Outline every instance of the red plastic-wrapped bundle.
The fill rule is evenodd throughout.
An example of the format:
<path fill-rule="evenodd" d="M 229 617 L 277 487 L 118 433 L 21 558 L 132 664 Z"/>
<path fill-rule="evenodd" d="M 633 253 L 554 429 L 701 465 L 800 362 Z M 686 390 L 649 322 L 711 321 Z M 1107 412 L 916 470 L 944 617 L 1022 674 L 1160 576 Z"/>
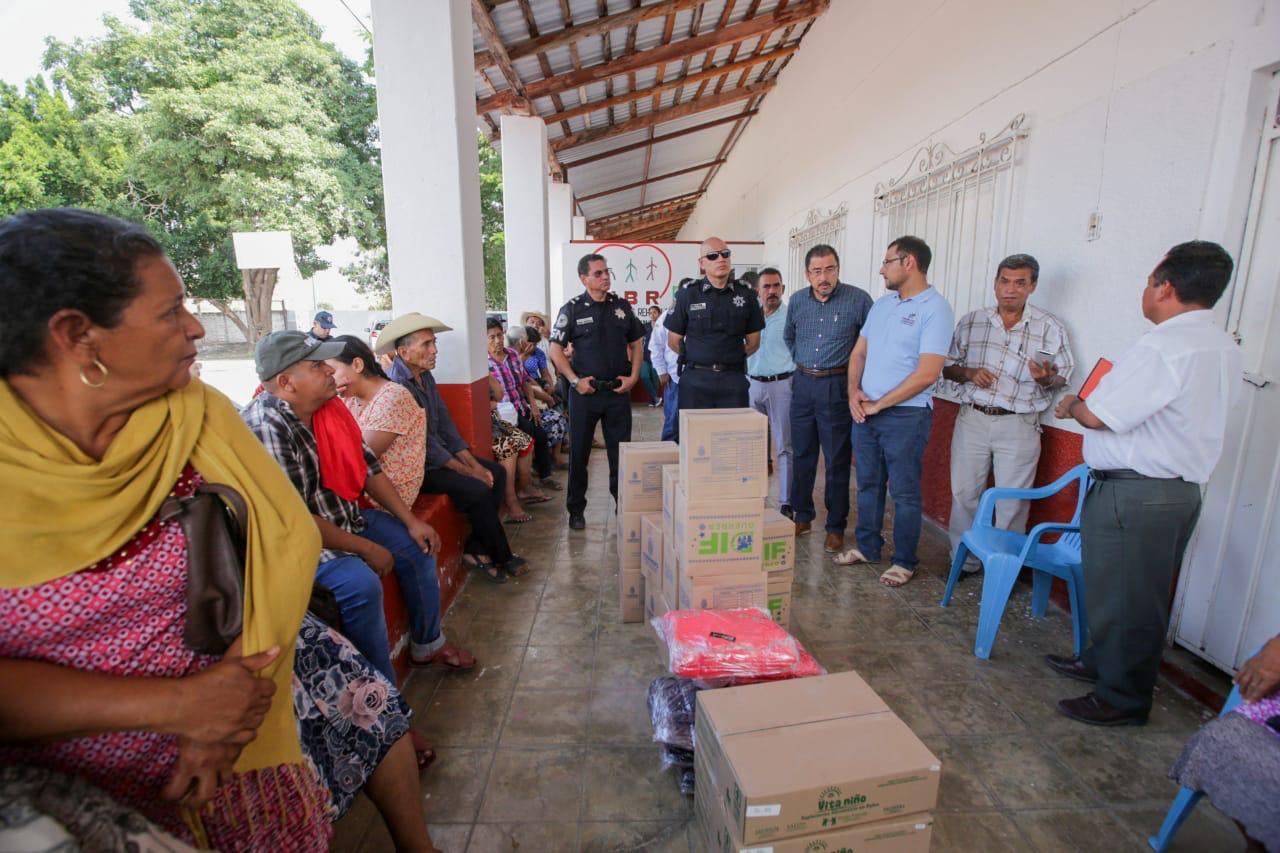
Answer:
<path fill-rule="evenodd" d="M 668 648 L 670 672 L 676 676 L 714 683 L 748 683 L 753 680 L 792 677 L 802 662 L 802 650 L 796 640 L 784 629 L 774 623 L 766 611 L 755 608 L 730 610 L 675 610 L 652 621 Z"/>

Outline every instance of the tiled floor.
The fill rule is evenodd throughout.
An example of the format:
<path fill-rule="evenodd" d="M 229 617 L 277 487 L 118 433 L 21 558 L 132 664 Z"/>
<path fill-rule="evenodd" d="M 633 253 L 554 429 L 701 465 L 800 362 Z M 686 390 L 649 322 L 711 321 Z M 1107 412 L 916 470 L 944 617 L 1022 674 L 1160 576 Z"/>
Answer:
<path fill-rule="evenodd" d="M 448 636 L 474 650 L 482 664 L 466 676 L 415 674 L 404 688 L 420 726 L 440 756 L 424 777 L 425 808 L 436 844 L 448 851 L 490 853 L 561 851 L 700 851 L 690 799 L 679 795 L 674 778 L 661 769 L 651 740 L 643 696 L 650 680 L 664 671 L 646 624 L 620 624 L 612 521 L 604 453 L 593 454 L 588 530 L 570 533 L 560 500 L 532 508 L 536 522 L 508 527 L 516 547 L 538 570 L 522 581 L 496 586 L 472 577 L 445 620 Z M 945 537 L 927 528 L 921 551 L 925 570 L 900 592 L 881 587 L 872 569 L 839 569 L 822 553 L 820 533 L 800 538 L 792 629 L 830 671 L 857 669 L 940 758 L 944 769 L 933 843 L 934 851 L 1141 851 L 1176 790 L 1164 774 L 1190 734 L 1208 718 L 1207 712 L 1162 683 L 1149 726 L 1099 730 L 1071 723 L 1053 710 L 1057 699 L 1082 693 L 1082 685 L 1056 677 L 1040 660 L 1045 652 L 1070 650 L 1070 619 L 1055 608 L 1043 621 L 1030 618 L 1028 588 L 1016 590 L 989 663 L 971 655 L 981 584 L 962 584 L 950 609 L 939 608 L 947 559 Z M 1178 835 L 1175 851 L 1236 851 L 1245 846 L 1231 822 L 1203 802 Z M 362 797 L 337 827 L 334 851 L 383 851 L 393 848 L 372 805 Z M 636 408 L 636 440 L 654 439 L 661 424 L 654 410 Z"/>

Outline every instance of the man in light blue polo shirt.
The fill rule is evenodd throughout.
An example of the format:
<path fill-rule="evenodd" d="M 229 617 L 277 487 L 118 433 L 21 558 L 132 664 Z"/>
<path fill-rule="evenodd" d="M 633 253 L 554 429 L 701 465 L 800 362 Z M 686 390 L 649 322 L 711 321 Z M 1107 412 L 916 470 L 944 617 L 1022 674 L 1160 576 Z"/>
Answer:
<path fill-rule="evenodd" d="M 784 515 L 792 517 L 789 494 L 792 454 L 790 419 L 791 401 L 791 379 L 795 366 L 784 337 L 787 313 L 782 298 L 784 286 L 781 274 L 775 267 L 765 267 L 758 272 L 756 290 L 765 319 L 765 327 L 761 332 L 759 349 L 746 360 L 749 383 L 749 400 L 751 407 L 767 416 L 774 457 L 777 461 L 779 510 Z"/>
<path fill-rule="evenodd" d="M 932 252 L 922 239 L 906 235 L 889 244 L 880 271 L 889 292 L 874 303 L 850 359 L 848 382 L 857 485 L 856 546 L 836 556 L 835 561 L 842 565 L 879 561 L 883 542 L 882 531 L 887 487 L 894 497 L 893 563 L 879 578 L 886 586 L 899 587 L 911 579 L 918 564 L 916 552 L 922 524 L 921 468 L 932 420 L 932 388 L 940 375 L 949 349 L 954 323 L 952 309 L 943 296 L 928 284 L 926 276 Z"/>

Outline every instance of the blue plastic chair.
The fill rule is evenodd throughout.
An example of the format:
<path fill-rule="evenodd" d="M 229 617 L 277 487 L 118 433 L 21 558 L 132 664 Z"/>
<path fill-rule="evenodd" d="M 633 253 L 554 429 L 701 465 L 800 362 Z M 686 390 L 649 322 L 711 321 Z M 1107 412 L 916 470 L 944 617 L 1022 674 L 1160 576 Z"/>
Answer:
<path fill-rule="evenodd" d="M 1072 614 L 1074 651 L 1079 656 L 1087 634 L 1079 527 L 1082 508 L 1089 481 L 1088 465 L 1080 464 L 1047 486 L 1032 489 L 990 488 L 982 495 L 973 525 L 963 535 L 951 568 L 941 606 L 948 606 L 967 557 L 971 552 L 984 566 L 981 607 L 974 652 L 978 658 L 989 659 L 1004 611 L 1015 582 L 1024 566 L 1033 569 L 1032 613 L 1039 618 L 1046 614 L 1053 577 L 1062 578 L 1067 584 Z M 992 522 L 996 501 L 1008 499 L 1039 500 L 1058 493 L 1073 482 L 1079 484 L 1075 513 L 1070 523 L 1040 523 L 1024 534 L 995 527 Z M 1061 533 L 1057 542 L 1045 543 L 1042 538 L 1051 533 Z"/>
<path fill-rule="evenodd" d="M 1182 786 L 1173 800 L 1158 834 L 1148 838 L 1148 845 L 1158 853 L 1165 853 L 1175 834 L 1204 794 Z M 1238 686 L 1233 686 L 1218 717 L 1224 716 L 1241 703 L 1242 699 Z M 1254 651 L 1254 655 L 1261 651 L 1260 647 Z"/>

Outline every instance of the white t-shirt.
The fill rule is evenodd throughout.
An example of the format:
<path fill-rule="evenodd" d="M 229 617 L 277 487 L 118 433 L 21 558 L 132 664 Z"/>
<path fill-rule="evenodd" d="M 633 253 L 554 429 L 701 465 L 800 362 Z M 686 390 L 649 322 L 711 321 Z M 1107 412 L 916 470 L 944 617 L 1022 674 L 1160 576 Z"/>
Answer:
<path fill-rule="evenodd" d="M 1110 428 L 1084 431 L 1083 457 L 1094 469 L 1131 469 L 1149 477 L 1177 478 L 1196 483 L 1207 482 L 1221 454 L 1230 407 L 1238 397 L 1243 364 L 1241 351 L 1229 335 L 1215 324 L 1210 310 L 1196 310 L 1176 316 L 1152 328 L 1114 365 L 1087 400 L 1088 408 Z"/>

